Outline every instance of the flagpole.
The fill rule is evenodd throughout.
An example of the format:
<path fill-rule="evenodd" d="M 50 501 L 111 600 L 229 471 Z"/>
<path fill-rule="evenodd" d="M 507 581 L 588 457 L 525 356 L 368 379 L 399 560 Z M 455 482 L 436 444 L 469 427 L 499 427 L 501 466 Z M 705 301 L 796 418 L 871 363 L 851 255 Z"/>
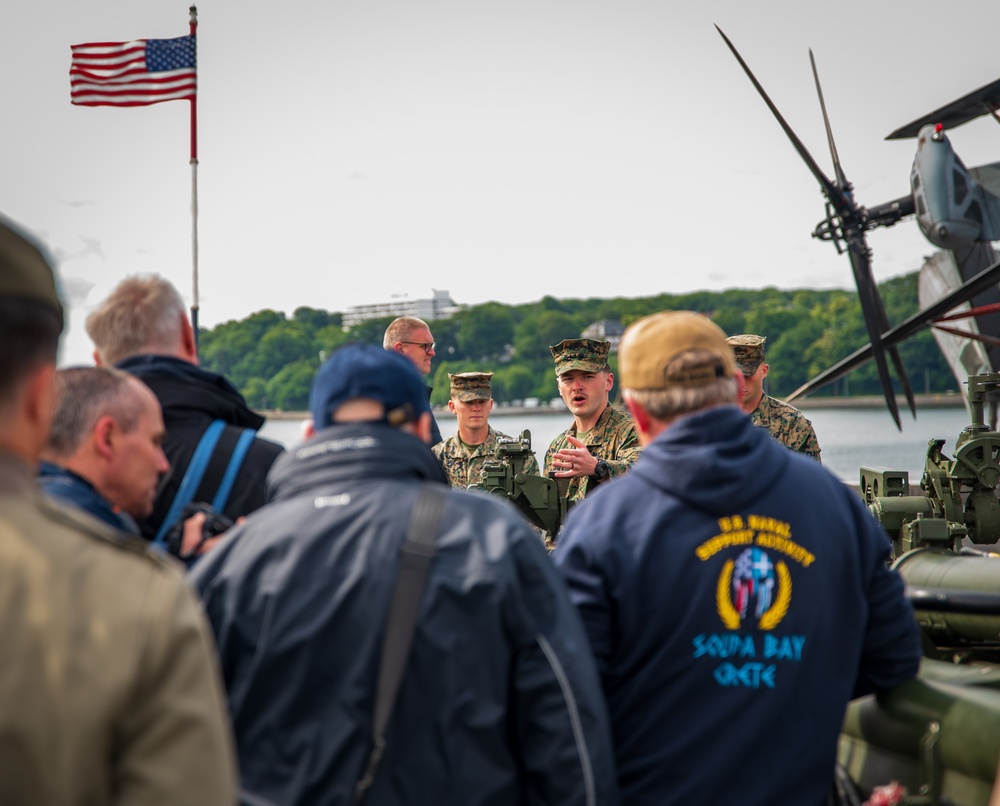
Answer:
<path fill-rule="evenodd" d="M 192 201 L 191 205 L 192 223 L 193 291 L 191 310 L 191 316 L 196 350 L 198 345 L 199 337 L 198 315 L 199 309 L 198 244 L 198 214 L 197 169 L 198 165 L 197 150 L 197 90 L 190 99 L 190 162 L 192 174 Z M 190 35 L 195 38 L 195 47 L 197 52 L 196 36 L 197 26 L 197 10 L 195 5 L 191 5 L 189 10 L 190 14 Z"/>

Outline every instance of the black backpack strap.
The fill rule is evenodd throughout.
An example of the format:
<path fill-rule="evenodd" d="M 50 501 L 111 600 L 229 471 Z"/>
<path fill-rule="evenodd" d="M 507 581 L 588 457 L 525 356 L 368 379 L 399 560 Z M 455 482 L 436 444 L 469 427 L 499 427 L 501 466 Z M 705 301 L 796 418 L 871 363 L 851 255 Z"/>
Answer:
<path fill-rule="evenodd" d="M 420 604 L 430 563 L 434 553 L 434 545 L 448 487 L 436 484 L 424 484 L 419 491 L 410 516 L 406 541 L 402 546 L 400 567 L 389 609 L 383 643 L 376 694 L 373 727 L 374 745 L 363 775 L 356 785 L 354 802 L 356 806 L 362 803 L 373 783 L 386 745 L 385 734 L 405 669 L 415 629 Z"/>

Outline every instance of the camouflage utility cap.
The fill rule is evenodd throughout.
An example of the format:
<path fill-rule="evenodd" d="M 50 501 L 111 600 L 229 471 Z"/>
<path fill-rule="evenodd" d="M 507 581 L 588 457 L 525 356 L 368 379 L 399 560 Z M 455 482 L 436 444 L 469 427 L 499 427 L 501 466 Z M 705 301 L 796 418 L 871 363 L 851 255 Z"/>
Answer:
<path fill-rule="evenodd" d="M 492 372 L 467 372 L 456 374 L 449 374 L 450 383 L 450 397 L 459 401 L 466 402 L 491 399 L 491 384 Z"/>
<path fill-rule="evenodd" d="M 607 365 L 610 342 L 587 339 L 565 339 L 558 344 L 549 348 L 555 362 L 555 371 L 557 376 L 573 370 L 578 370 L 589 373 L 595 373 L 603 371 Z"/>
<path fill-rule="evenodd" d="M 755 372 L 764 359 L 764 345 L 767 338 L 752 334 L 742 334 L 729 337 L 728 341 L 732 347 L 739 367 L 744 376 L 750 376 Z"/>
<path fill-rule="evenodd" d="M 21 297 L 39 302 L 51 308 L 61 316 L 63 311 L 56 287 L 52 268 L 46 254 L 31 239 L 8 220 L 0 218 L 0 296 Z"/>
<path fill-rule="evenodd" d="M 619 348 L 620 380 L 623 388 L 635 390 L 656 390 L 676 386 L 696 387 L 705 385 L 719 378 L 734 376 L 736 368 L 733 352 L 723 331 L 703 314 L 687 311 L 667 311 L 641 318 L 628 327 L 623 335 Z M 668 373 L 668 365 L 681 354 L 693 350 L 701 350 L 714 354 L 714 358 L 704 365 Z"/>

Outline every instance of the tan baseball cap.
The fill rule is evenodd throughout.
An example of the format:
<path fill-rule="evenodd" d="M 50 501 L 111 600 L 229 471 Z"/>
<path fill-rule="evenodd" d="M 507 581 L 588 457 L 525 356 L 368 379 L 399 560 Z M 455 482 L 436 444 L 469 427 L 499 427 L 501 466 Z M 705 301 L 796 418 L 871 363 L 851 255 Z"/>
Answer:
<path fill-rule="evenodd" d="M 638 390 L 664 389 L 674 385 L 693 387 L 704 385 L 718 378 L 733 376 L 737 369 L 732 349 L 723 331 L 703 314 L 687 311 L 666 311 L 639 319 L 625 330 L 619 346 L 620 381 L 623 388 Z M 689 369 L 677 374 L 668 374 L 666 368 L 673 359 L 690 350 L 704 350 L 715 354 L 718 359 L 702 368 Z"/>
<path fill-rule="evenodd" d="M 601 372 L 608 365 L 608 355 L 610 348 L 610 342 L 587 339 L 565 339 L 558 344 L 549 348 L 555 362 L 555 371 L 557 376 L 572 370 L 579 370 L 584 372 L 593 373 Z"/>
<path fill-rule="evenodd" d="M 469 402 L 479 400 L 488 400 L 492 398 L 491 385 L 492 372 L 465 372 L 467 373 L 449 374 L 450 384 L 450 396 L 454 399 L 464 402 Z"/>
<path fill-rule="evenodd" d="M 41 248 L 25 233 L 7 219 L 0 217 L 0 296 L 20 297 L 37 301 L 50 307 L 62 316 L 63 310 L 55 282 L 54 273 L 48 258 Z"/>

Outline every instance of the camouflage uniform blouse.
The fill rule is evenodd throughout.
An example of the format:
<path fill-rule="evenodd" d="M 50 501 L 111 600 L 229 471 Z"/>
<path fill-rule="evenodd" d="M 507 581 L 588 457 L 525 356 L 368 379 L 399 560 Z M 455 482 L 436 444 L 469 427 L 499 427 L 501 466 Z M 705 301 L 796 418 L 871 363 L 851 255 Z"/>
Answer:
<path fill-rule="evenodd" d="M 480 482 L 485 462 L 497 460 L 497 447 L 499 439 L 508 439 L 506 435 L 488 426 L 487 439 L 469 454 L 457 434 L 434 446 L 432 450 L 441 462 L 448 476 L 449 484 L 454 487 L 464 488 Z M 530 475 L 540 475 L 537 460 L 532 453 L 525 466 L 525 472 Z"/>
<path fill-rule="evenodd" d="M 756 409 L 750 415 L 754 424 L 768 429 L 776 440 L 791 449 L 809 456 L 820 462 L 820 447 L 811 422 L 794 407 L 764 394 Z"/>
<path fill-rule="evenodd" d="M 586 445 L 591 454 L 607 462 L 609 470 L 609 479 L 624 475 L 636 461 L 641 451 L 631 417 L 609 404 L 587 436 Z M 552 455 L 560 449 L 574 447 L 568 442 L 567 436 L 577 437 L 576 422 L 552 441 L 544 458 L 544 470 L 547 477 L 552 470 Z M 574 477 L 569 480 L 568 498 L 573 501 L 582 500 L 590 490 L 597 486 L 590 477 Z"/>

